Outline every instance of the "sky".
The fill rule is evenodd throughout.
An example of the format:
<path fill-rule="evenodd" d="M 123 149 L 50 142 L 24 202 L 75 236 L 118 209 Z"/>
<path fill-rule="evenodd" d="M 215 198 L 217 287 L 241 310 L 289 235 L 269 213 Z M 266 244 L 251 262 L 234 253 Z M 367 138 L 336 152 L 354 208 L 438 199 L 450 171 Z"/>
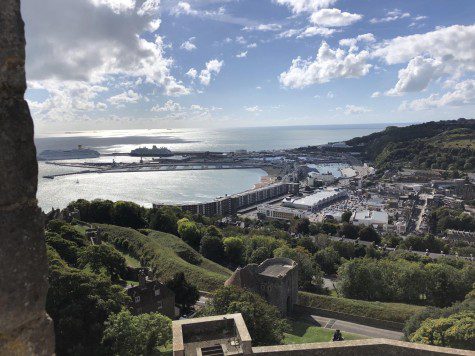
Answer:
<path fill-rule="evenodd" d="M 102 129 L 165 128 L 197 127 L 210 128 L 254 126 L 387 123 L 401 123 L 473 117 L 475 102 L 475 0 L 186 0 L 22 0 L 27 44 L 26 50 L 27 97 L 37 132 Z"/>

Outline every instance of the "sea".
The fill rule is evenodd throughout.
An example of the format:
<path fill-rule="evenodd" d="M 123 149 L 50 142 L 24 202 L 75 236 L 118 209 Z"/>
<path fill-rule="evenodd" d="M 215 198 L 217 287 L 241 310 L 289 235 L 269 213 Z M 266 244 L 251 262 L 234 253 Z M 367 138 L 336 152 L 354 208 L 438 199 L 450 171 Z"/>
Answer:
<path fill-rule="evenodd" d="M 363 125 L 331 125 L 266 127 L 209 129 L 158 129 L 81 131 L 37 134 L 34 139 L 38 152 L 48 149 L 71 149 L 81 145 L 98 151 L 102 154 L 127 153 L 137 147 L 157 145 L 166 147 L 173 151 L 199 151 L 230 152 L 243 149 L 249 151 L 275 150 L 309 146 L 337 142 L 383 130 L 388 124 L 367 124 Z M 262 169 L 254 169 L 148 172 L 92 173 L 59 177 L 52 179 L 42 178 L 47 175 L 80 171 L 85 168 L 64 167 L 39 162 L 38 203 L 45 212 L 55 208 L 65 208 L 70 201 L 82 198 L 90 200 L 98 198 L 103 199 L 132 201 L 149 208 L 154 203 L 174 204 L 211 201 L 218 197 L 252 189 L 266 174 Z M 140 161 L 139 157 L 117 156 L 115 162 L 129 162 Z M 89 161 L 112 162 L 113 156 L 102 156 Z M 88 160 L 82 159 L 77 161 L 83 162 Z"/>

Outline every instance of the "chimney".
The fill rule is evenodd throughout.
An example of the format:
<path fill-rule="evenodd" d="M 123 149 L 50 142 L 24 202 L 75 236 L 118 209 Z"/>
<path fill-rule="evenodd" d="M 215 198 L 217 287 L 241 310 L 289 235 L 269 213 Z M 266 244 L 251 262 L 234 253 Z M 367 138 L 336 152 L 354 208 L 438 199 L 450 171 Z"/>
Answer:
<path fill-rule="evenodd" d="M 145 270 L 144 269 L 140 269 L 138 273 L 139 286 L 141 289 L 145 289 L 146 287 L 146 279 L 147 275 Z"/>

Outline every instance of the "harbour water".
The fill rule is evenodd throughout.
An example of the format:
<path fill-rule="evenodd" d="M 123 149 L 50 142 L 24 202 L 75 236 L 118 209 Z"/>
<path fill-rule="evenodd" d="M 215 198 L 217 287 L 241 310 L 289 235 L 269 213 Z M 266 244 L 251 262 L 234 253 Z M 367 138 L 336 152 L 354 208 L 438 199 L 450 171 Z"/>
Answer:
<path fill-rule="evenodd" d="M 45 175 L 64 173 L 83 170 L 82 168 L 62 167 L 39 162 L 38 198 L 40 207 L 47 212 L 52 208 L 64 208 L 70 201 L 82 198 L 90 200 L 97 198 L 116 200 L 128 200 L 149 207 L 154 203 L 184 203 L 209 201 L 226 194 L 233 194 L 252 188 L 266 173 L 260 169 L 240 169 L 200 171 L 166 172 L 136 172 L 100 174 L 96 173 L 58 177 L 53 180 L 41 178 Z M 340 141 L 382 130 L 386 125 L 342 125 L 340 126 L 308 126 L 206 130 L 201 129 L 141 130 L 114 130 L 44 134 L 36 135 L 35 140 L 39 152 L 45 149 L 71 149 L 79 144 L 97 150 L 102 153 L 127 152 L 139 146 L 164 146 L 173 151 L 233 151 L 239 149 L 245 149 L 249 151 L 281 149 L 323 144 L 330 142 Z M 122 157 L 116 157 L 116 161 L 127 162 L 139 161 L 139 157 Z M 110 155 L 90 160 L 106 162 L 113 160 Z"/>

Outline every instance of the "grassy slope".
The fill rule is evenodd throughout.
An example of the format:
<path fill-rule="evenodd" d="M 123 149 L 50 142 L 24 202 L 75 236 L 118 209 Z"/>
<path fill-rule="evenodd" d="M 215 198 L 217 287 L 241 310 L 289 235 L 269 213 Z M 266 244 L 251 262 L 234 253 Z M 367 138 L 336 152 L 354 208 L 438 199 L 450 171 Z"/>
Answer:
<path fill-rule="evenodd" d="M 400 158 L 395 150 L 388 152 L 384 149 L 390 144 L 395 144 L 399 150 L 409 147 L 406 144 L 418 143 L 419 147 L 424 147 L 425 151 L 434 157 L 450 153 L 450 149 L 456 148 L 461 149 L 475 150 L 475 120 L 454 120 L 448 121 L 431 122 L 403 127 L 389 127 L 382 131 L 371 134 L 366 136 L 354 138 L 346 142 L 355 149 L 361 151 L 363 157 L 378 162 L 393 161 L 397 163 L 404 163 L 411 166 L 411 159 L 415 156 L 404 152 Z M 390 157 L 386 157 L 390 152 L 395 153 Z"/>
<path fill-rule="evenodd" d="M 100 226 L 108 235 L 108 241 L 112 243 L 119 248 L 118 240 L 127 241 L 130 253 L 137 256 L 142 256 L 157 278 L 164 281 L 170 279 L 178 272 L 184 272 L 188 280 L 197 286 L 199 290 L 211 291 L 223 285 L 224 281 L 230 276 L 231 272 L 225 268 L 211 261 L 204 258 L 186 244 L 179 238 L 173 235 L 157 232 L 150 232 L 149 235 L 145 235 L 133 229 L 110 225 L 101 225 Z M 186 260 L 178 255 L 187 255 Z M 190 255 L 195 258 L 189 258 Z"/>
<path fill-rule="evenodd" d="M 334 330 L 324 328 L 315 326 L 303 321 L 290 321 L 291 328 L 288 333 L 284 333 L 284 338 L 282 342 L 284 344 L 297 344 L 306 343 L 323 342 L 327 342 L 331 341 L 333 336 Z M 342 332 L 344 340 L 352 340 L 369 338 L 365 336 Z"/>
<path fill-rule="evenodd" d="M 424 309 L 425 307 L 400 303 L 393 303 L 373 302 L 336 297 L 315 294 L 304 292 L 299 292 L 299 304 L 306 306 L 330 310 L 343 313 L 372 318 L 403 323 L 414 314 Z"/>

